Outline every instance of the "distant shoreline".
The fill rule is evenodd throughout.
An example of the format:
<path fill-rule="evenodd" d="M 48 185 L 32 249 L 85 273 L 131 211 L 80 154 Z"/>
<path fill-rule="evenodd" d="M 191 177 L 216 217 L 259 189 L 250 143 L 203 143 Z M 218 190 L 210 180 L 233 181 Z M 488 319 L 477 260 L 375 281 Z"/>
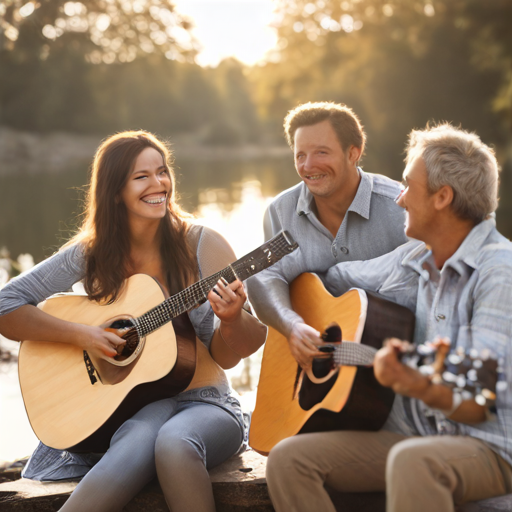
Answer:
<path fill-rule="evenodd" d="M 28 175 L 66 172 L 69 167 L 74 168 L 78 165 L 89 166 L 95 152 L 103 137 L 92 135 L 73 134 L 62 132 L 56 132 L 45 134 L 15 130 L 9 127 L 0 126 L 0 177 L 18 174 Z M 240 161 L 281 158 L 291 157 L 290 149 L 284 145 L 246 144 L 229 146 L 215 146 L 198 142 L 193 135 L 179 134 L 173 137 L 169 137 L 176 161 L 183 160 L 208 161 Z"/>

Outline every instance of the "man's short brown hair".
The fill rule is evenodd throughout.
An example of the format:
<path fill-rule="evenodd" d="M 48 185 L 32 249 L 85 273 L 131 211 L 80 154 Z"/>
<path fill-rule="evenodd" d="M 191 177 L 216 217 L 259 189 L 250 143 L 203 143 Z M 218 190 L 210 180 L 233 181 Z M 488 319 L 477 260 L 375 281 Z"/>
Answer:
<path fill-rule="evenodd" d="M 354 146 L 361 149 L 361 155 L 363 154 L 366 140 L 366 135 L 359 119 L 352 109 L 343 104 L 331 102 L 309 102 L 298 106 L 288 112 L 284 122 L 285 135 L 289 145 L 293 151 L 294 145 L 294 136 L 296 131 L 299 127 L 315 125 L 328 119 L 336 134 L 342 148 L 345 151 Z"/>

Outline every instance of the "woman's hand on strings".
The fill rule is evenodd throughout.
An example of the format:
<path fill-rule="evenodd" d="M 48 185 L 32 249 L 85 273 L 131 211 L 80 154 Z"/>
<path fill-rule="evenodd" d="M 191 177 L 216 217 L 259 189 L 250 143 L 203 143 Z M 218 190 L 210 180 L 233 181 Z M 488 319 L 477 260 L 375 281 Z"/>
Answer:
<path fill-rule="evenodd" d="M 239 319 L 244 304 L 247 298 L 242 282 L 237 280 L 229 284 L 224 278 L 221 278 L 208 295 L 208 299 L 216 316 L 224 323 L 231 323 Z"/>
<path fill-rule="evenodd" d="M 89 326 L 83 325 L 83 333 L 77 341 L 77 345 L 78 345 L 89 353 L 90 356 L 95 356 L 99 358 L 106 359 L 116 356 L 121 352 L 126 342 L 127 341 L 112 332 L 107 331 L 98 326 Z"/>

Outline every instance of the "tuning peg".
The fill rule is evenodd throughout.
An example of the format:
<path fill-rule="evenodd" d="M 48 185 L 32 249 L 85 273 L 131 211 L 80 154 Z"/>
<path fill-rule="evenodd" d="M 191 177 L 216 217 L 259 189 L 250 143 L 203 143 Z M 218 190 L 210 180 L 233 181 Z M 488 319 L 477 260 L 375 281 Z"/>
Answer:
<path fill-rule="evenodd" d="M 457 375 L 454 374 L 454 373 L 447 371 L 445 371 L 442 375 L 443 381 L 444 381 L 449 384 L 451 384 L 455 383 L 457 379 Z"/>
<path fill-rule="evenodd" d="M 469 400 L 473 398 L 473 395 L 470 391 L 466 390 L 462 390 L 461 393 L 463 400 Z"/>
<path fill-rule="evenodd" d="M 473 348 L 469 350 L 469 356 L 473 359 L 477 359 L 479 356 L 479 351 L 477 349 Z"/>
<path fill-rule="evenodd" d="M 477 394 L 474 399 L 478 405 L 483 406 L 485 406 L 487 402 L 486 398 L 481 394 Z"/>
<path fill-rule="evenodd" d="M 459 355 L 455 353 L 451 353 L 447 358 L 449 363 L 456 366 L 460 364 L 462 360 L 462 356 Z"/>
<path fill-rule="evenodd" d="M 429 356 L 435 354 L 436 351 L 432 346 L 424 344 L 422 344 L 414 348 L 411 344 L 411 349 L 416 351 L 419 355 L 424 356 Z"/>
<path fill-rule="evenodd" d="M 465 388 L 466 384 L 466 377 L 463 375 L 458 375 L 456 379 L 456 383 L 457 387 L 462 389 Z"/>
<path fill-rule="evenodd" d="M 471 381 L 476 382 L 478 379 L 477 371 L 476 369 L 472 369 L 467 372 L 467 378 Z"/>
<path fill-rule="evenodd" d="M 496 391 L 501 392 L 506 392 L 508 388 L 508 383 L 505 381 L 501 380 L 497 382 L 496 387 Z"/>
<path fill-rule="evenodd" d="M 431 376 L 434 374 L 434 370 L 432 366 L 428 365 L 423 365 L 419 367 L 418 370 L 421 374 L 427 376 Z"/>

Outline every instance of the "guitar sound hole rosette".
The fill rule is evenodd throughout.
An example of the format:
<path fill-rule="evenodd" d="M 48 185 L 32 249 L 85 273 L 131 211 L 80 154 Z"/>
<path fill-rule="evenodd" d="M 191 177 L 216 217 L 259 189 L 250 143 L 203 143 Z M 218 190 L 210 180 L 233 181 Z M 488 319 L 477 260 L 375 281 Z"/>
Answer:
<path fill-rule="evenodd" d="M 145 337 L 139 337 L 133 317 L 126 315 L 121 315 L 111 319 L 101 326 L 102 328 L 119 336 L 126 340 L 126 344 L 120 354 L 110 359 L 109 362 L 116 366 L 126 366 L 130 364 L 138 358 L 142 351 L 145 343 Z"/>

